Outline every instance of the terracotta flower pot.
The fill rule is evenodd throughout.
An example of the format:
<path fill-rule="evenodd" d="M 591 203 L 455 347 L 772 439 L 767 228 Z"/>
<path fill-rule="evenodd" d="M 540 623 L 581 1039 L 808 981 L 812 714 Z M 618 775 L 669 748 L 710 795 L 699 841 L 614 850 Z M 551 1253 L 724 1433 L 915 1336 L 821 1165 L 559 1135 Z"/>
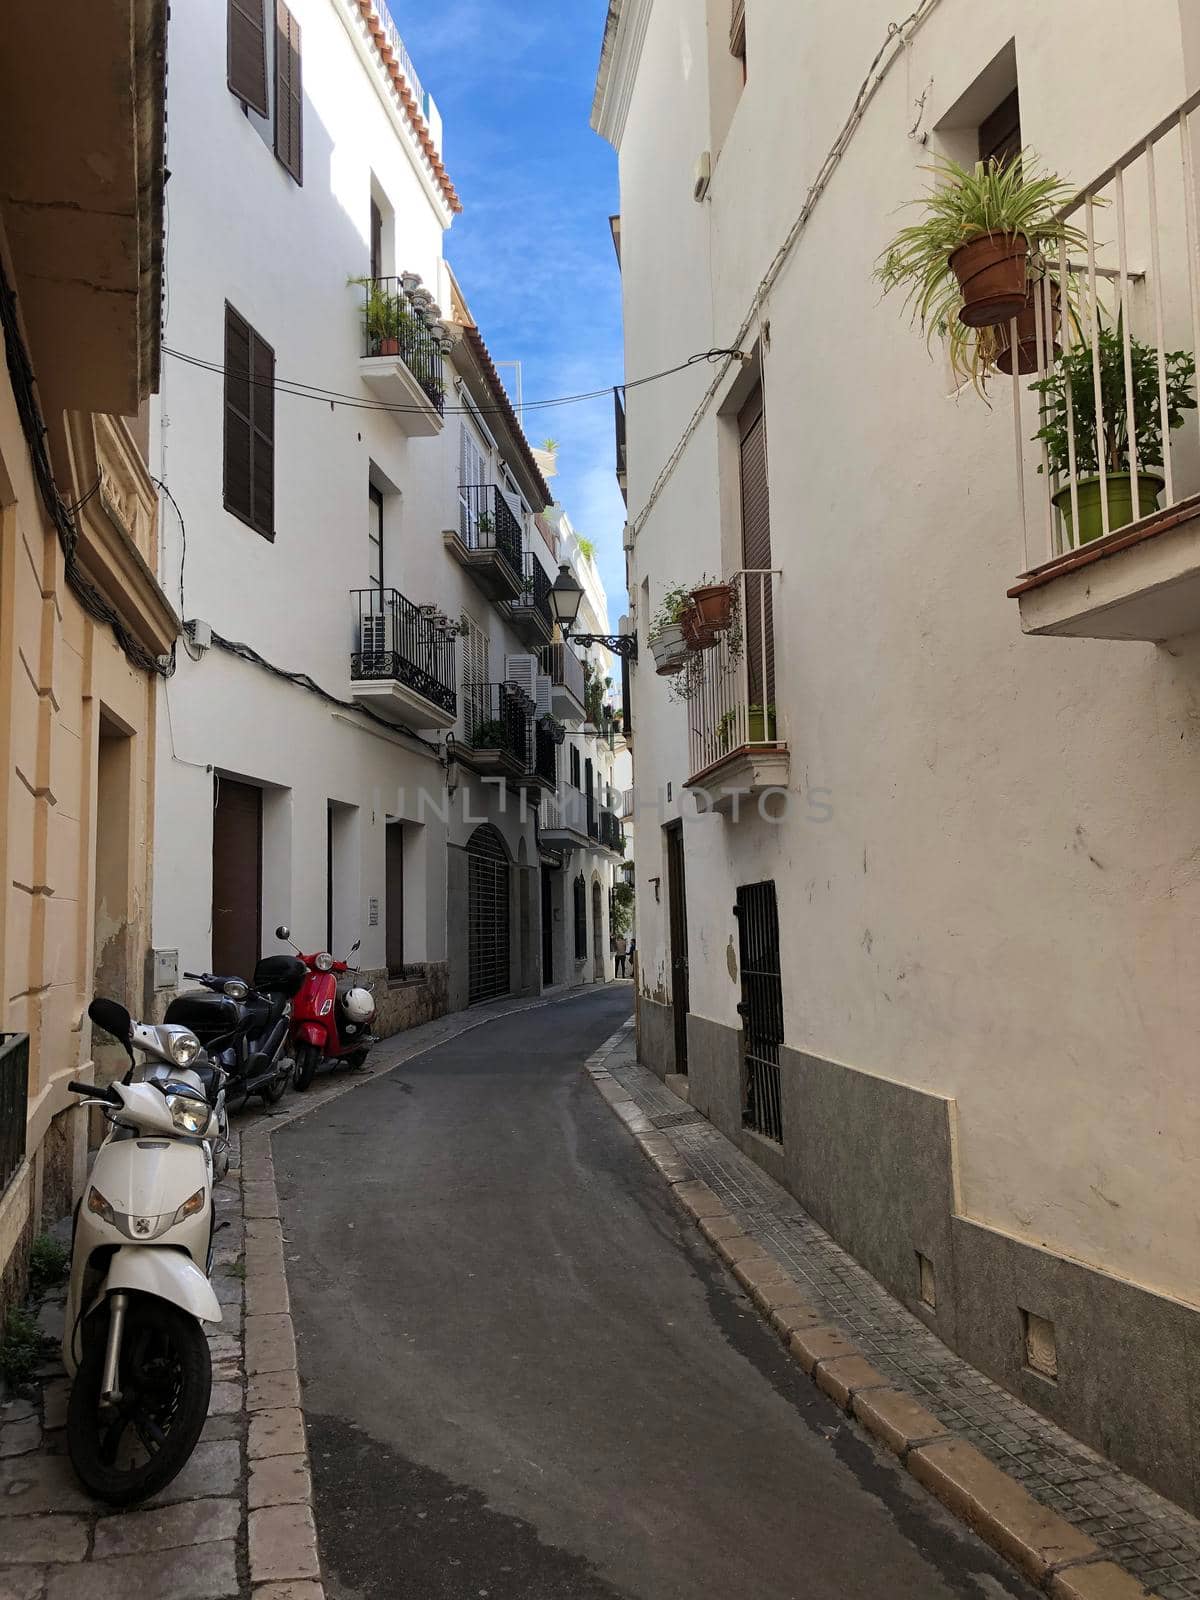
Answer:
<path fill-rule="evenodd" d="M 692 591 L 691 599 L 701 622 L 710 629 L 720 632 L 729 628 L 732 621 L 734 594 L 732 584 L 718 583 L 697 588 Z"/>
<path fill-rule="evenodd" d="M 964 302 L 958 313 L 961 323 L 971 327 L 994 326 L 1019 314 L 1026 302 L 1028 240 L 1021 234 L 988 233 L 969 240 L 950 255 L 949 266 L 957 277 Z"/>
<path fill-rule="evenodd" d="M 1029 285 L 1024 306 L 1017 316 L 1018 356 L 1018 374 L 1031 375 L 1037 372 L 1037 342 L 1035 305 L 1042 291 L 1039 283 Z M 1052 334 L 1050 347 L 1046 349 L 1046 333 L 1043 329 L 1043 355 L 1048 368 L 1061 353 L 1059 342 L 1060 320 L 1059 310 L 1060 296 L 1058 286 L 1054 284 L 1051 291 L 1051 312 Z M 1012 370 L 1011 331 L 1009 321 L 996 325 L 995 335 L 997 348 L 996 364 L 1000 371 L 1011 376 Z"/>
<path fill-rule="evenodd" d="M 717 643 L 718 632 L 704 621 L 695 605 L 687 607 L 680 619 L 685 646 L 692 651 L 701 651 L 711 648 Z"/>
<path fill-rule="evenodd" d="M 377 341 L 377 354 L 383 356 L 394 356 L 399 354 L 399 341 L 395 338 L 382 338 Z"/>

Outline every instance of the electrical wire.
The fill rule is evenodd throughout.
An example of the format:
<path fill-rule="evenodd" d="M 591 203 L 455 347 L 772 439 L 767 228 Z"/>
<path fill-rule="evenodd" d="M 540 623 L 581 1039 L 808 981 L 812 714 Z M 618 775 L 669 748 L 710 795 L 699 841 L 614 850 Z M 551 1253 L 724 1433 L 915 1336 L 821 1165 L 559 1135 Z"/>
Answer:
<path fill-rule="evenodd" d="M 389 413 L 425 414 L 426 407 L 369 400 L 340 391 L 325 388 L 305 381 L 280 378 L 257 379 L 247 372 L 238 372 L 238 379 L 256 387 L 270 387 L 276 392 L 351 409 Z M 713 349 L 690 356 L 687 360 L 667 369 L 624 383 L 595 390 L 523 403 L 525 412 L 553 409 L 610 397 L 614 391 L 627 391 L 680 373 L 699 363 L 735 357 L 739 352 Z M 164 346 L 163 353 L 185 364 L 223 376 L 226 368 L 221 363 Z M 506 415 L 506 407 L 497 406 L 445 406 L 442 415 Z"/>
<path fill-rule="evenodd" d="M 885 38 L 871 62 L 846 119 L 823 160 L 796 217 L 757 286 L 750 306 L 730 344 L 738 351 L 761 314 L 762 304 L 784 268 L 852 139 L 870 103 L 910 41 L 913 33 L 937 6 L 940 0 L 922 0 L 903 21 L 890 23 Z M 720 391 L 730 364 L 727 358 L 716 375 L 663 466 L 643 506 L 627 525 L 630 539 L 634 541 L 684 455 L 688 445 Z"/>

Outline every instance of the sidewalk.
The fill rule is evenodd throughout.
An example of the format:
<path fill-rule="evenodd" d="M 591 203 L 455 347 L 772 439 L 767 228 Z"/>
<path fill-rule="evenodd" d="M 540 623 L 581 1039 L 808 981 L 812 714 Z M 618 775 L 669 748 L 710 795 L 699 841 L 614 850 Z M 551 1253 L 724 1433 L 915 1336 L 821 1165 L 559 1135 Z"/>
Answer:
<path fill-rule="evenodd" d="M 807 1367 L 861 1364 L 835 1397 L 849 1407 L 857 1390 L 866 1395 L 882 1380 L 935 1420 L 937 1433 L 964 1442 L 1066 1524 L 1074 1550 L 1048 1568 L 1062 1572 L 1053 1593 L 1125 1600 L 1139 1589 L 1115 1573 L 1114 1562 L 1162 1600 L 1193 1600 L 1200 1595 L 1200 1522 L 1124 1473 L 1004 1391 L 946 1348 L 809 1219 L 790 1195 L 636 1060 L 632 1021 L 588 1062 L 597 1087 L 641 1142 L 706 1234 L 762 1308 L 803 1305 L 817 1314 L 808 1321 L 839 1332 L 841 1348 L 810 1362 L 793 1337 L 792 1350 Z M 902 1456 L 918 1447 L 911 1440 L 889 1442 Z M 771 1318 L 787 1338 L 790 1319 L 778 1312 Z M 939 1488 L 910 1459 L 908 1467 L 938 1492 Z M 832 1370 L 822 1387 L 839 1388 Z M 730 1249 L 733 1238 L 750 1242 Z"/>
<path fill-rule="evenodd" d="M 588 986 L 523 1002 L 509 998 L 439 1019 L 382 1041 L 363 1072 L 322 1072 L 304 1095 L 289 1093 L 275 1108 L 250 1110 L 235 1116 L 229 1177 L 214 1192 L 218 1218 L 213 1279 L 225 1321 L 209 1331 L 214 1384 L 208 1422 L 189 1463 L 171 1485 L 147 1505 L 117 1513 L 95 1502 L 79 1487 L 66 1456 L 64 1428 L 69 1385 L 56 1354 L 44 1364 L 30 1393 L 0 1402 L 0 1600 L 126 1600 L 138 1593 L 160 1600 L 323 1600 L 304 1427 L 269 1141 L 274 1128 L 319 1110 L 331 1101 L 417 1055 L 512 1012 L 567 1003 L 592 991 Z M 62 1327 L 63 1287 L 46 1297 L 37 1313 L 40 1327 L 57 1342 Z"/>

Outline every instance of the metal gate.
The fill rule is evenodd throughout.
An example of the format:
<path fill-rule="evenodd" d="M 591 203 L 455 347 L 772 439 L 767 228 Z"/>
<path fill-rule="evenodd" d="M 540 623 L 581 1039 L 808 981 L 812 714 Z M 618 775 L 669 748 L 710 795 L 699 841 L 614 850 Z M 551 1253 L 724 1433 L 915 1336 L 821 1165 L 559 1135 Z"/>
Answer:
<path fill-rule="evenodd" d="M 502 839 L 493 827 L 484 824 L 474 832 L 467 845 L 469 881 L 468 889 L 469 1004 L 507 994 L 510 990 L 510 944 L 509 865 Z"/>
<path fill-rule="evenodd" d="M 738 918 L 742 999 L 737 1008 L 743 1020 L 744 1087 L 743 1122 L 749 1128 L 775 1141 L 783 1142 L 779 1048 L 784 1036 L 778 916 L 775 883 L 769 881 L 738 887 L 735 913 Z"/>

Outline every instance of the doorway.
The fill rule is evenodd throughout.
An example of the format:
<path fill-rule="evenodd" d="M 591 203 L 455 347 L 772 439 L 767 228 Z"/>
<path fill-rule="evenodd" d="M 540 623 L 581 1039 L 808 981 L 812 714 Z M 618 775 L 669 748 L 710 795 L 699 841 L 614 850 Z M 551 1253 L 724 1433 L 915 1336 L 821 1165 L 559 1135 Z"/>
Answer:
<path fill-rule="evenodd" d="M 682 822 L 677 822 L 666 827 L 669 929 L 671 960 L 671 983 L 675 1053 L 675 1072 L 686 1075 L 688 1069 L 687 1018 L 690 1010 L 685 866 L 684 859 Z"/>
<path fill-rule="evenodd" d="M 510 868 L 503 840 L 494 826 L 484 824 L 477 828 L 467 844 L 468 868 L 468 946 L 469 968 L 468 1000 L 470 1004 L 508 994 L 511 987 L 510 962 L 510 909 L 509 896 Z"/>
<path fill-rule="evenodd" d="M 404 938 L 404 826 L 401 821 L 387 822 L 385 830 L 385 937 L 387 970 L 390 977 L 402 977 L 405 965 Z"/>
<path fill-rule="evenodd" d="M 216 775 L 214 782 L 212 935 L 212 971 L 249 980 L 261 954 L 262 848 L 262 792 L 258 787 Z"/>
<path fill-rule="evenodd" d="M 603 939 L 602 891 L 599 880 L 593 880 L 592 889 L 593 980 L 597 982 L 603 982 L 605 974 Z"/>
<path fill-rule="evenodd" d="M 542 979 L 543 987 L 548 988 L 553 984 L 553 882 L 550 870 L 542 865 L 540 873 L 541 929 L 542 963 Z"/>

